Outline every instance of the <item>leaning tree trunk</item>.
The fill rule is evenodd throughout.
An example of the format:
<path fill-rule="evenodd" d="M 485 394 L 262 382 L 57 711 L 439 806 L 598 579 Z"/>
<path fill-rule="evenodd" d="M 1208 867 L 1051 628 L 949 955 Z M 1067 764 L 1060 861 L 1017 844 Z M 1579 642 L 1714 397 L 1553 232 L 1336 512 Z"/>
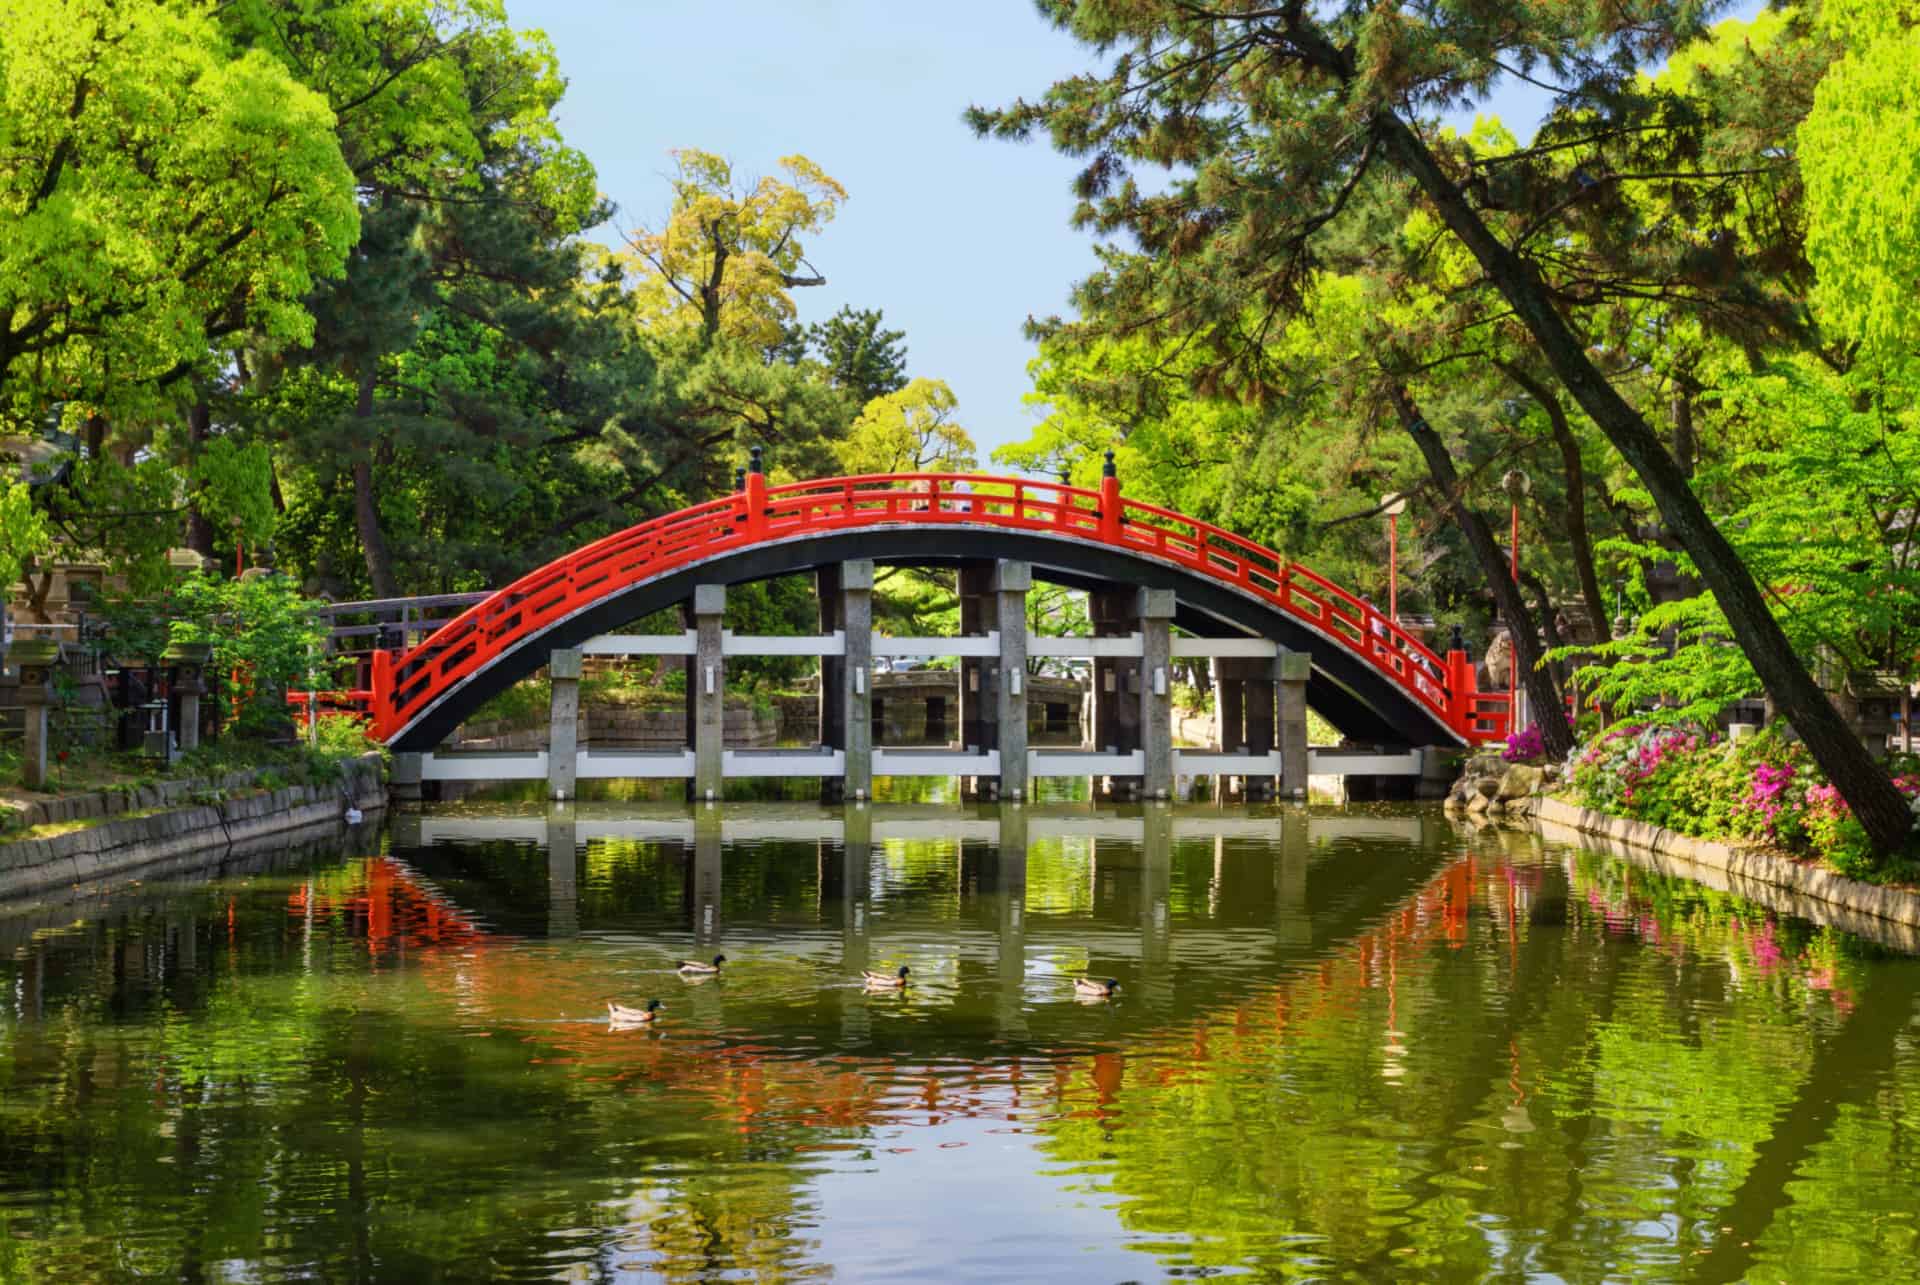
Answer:
<path fill-rule="evenodd" d="M 1905 800 L 1798 658 L 1751 573 L 1693 493 L 1683 470 L 1647 423 L 1592 362 L 1583 343 L 1556 309 L 1537 270 L 1492 233 L 1422 140 L 1398 116 L 1384 110 L 1374 117 L 1375 135 L 1421 189 L 1529 330 L 1556 376 L 1647 487 L 1669 530 L 1688 554 L 1719 605 L 1735 637 L 1780 712 L 1787 718 L 1882 854 L 1905 845 L 1914 824 Z"/>
<path fill-rule="evenodd" d="M 391 558 L 380 522 L 373 476 L 371 442 L 356 445 L 351 472 L 354 491 L 356 529 L 362 545 L 373 593 L 376 598 L 395 598 L 400 596 Z M 375 373 L 370 371 L 361 374 L 355 415 L 363 421 L 372 419 L 374 407 Z"/>
<path fill-rule="evenodd" d="M 1500 368 L 1545 410 L 1562 457 L 1567 507 L 1565 516 L 1570 552 L 1590 622 L 1591 637 L 1583 641 L 1599 644 L 1610 637 L 1610 622 L 1599 583 L 1587 521 L 1584 467 L 1580 446 L 1557 395 L 1514 363 L 1500 362 Z"/>
<path fill-rule="evenodd" d="M 1513 646 L 1513 663 L 1526 689 L 1550 757 L 1563 760 L 1573 748 L 1574 738 L 1566 719 L 1562 697 L 1550 672 L 1540 663 L 1543 655 L 1532 619 L 1509 572 L 1509 566 L 1484 518 L 1466 502 L 1448 449 L 1436 431 L 1424 420 L 1404 387 L 1390 389 L 1392 403 L 1403 428 L 1419 448 L 1438 489 L 1468 543 L 1493 594 L 1501 615 L 1508 623 Z"/>
<path fill-rule="evenodd" d="M 205 558 L 214 556 L 214 527 L 202 508 L 204 484 L 195 486 L 189 495 L 185 537 L 186 547 Z M 188 410 L 188 438 L 190 455 L 197 464 L 200 454 L 211 435 L 211 415 L 209 402 L 203 392 Z"/>

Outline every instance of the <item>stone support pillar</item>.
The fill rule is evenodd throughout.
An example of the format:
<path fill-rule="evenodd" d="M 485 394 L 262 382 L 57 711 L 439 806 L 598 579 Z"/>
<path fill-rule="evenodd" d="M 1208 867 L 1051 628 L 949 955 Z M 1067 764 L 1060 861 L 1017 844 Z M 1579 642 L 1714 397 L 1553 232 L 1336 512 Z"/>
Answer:
<path fill-rule="evenodd" d="M 989 657 L 968 656 L 959 658 L 957 693 L 958 744 L 966 752 L 981 752 L 998 747 L 994 679 L 999 666 Z M 994 586 L 997 565 L 991 562 L 967 562 L 959 567 L 960 636 L 981 637 L 993 630 L 996 613 Z M 960 781 L 962 799 L 977 799 L 983 795 L 983 782 L 978 776 L 965 776 Z M 990 796 L 993 783 L 987 782 L 984 792 Z"/>
<path fill-rule="evenodd" d="M 1244 684 L 1245 741 L 1249 753 L 1257 755 L 1271 754 L 1276 748 L 1276 692 L 1277 662 L 1255 660 L 1247 663 L 1249 672 Z M 1249 799 L 1272 799 L 1278 782 L 1273 774 L 1250 775 L 1246 781 L 1246 794 Z"/>
<path fill-rule="evenodd" d="M 997 848 L 998 936 L 996 1026 L 1003 1037 L 1021 1038 L 1027 1034 L 1026 1010 L 1024 1005 L 1025 941 L 1027 880 L 1028 818 L 1025 808 L 1001 804 Z"/>
<path fill-rule="evenodd" d="M 1093 668 L 1093 751 L 1101 753 L 1129 753 L 1140 748 L 1140 660 L 1130 658 L 1096 658 Z M 1088 596 L 1094 637 L 1125 637 L 1136 631 L 1138 625 L 1136 589 L 1095 591 Z M 1108 776 L 1106 791 L 1114 795 L 1137 795 L 1140 783 L 1139 777 Z"/>
<path fill-rule="evenodd" d="M 550 800 L 567 800 L 576 797 L 580 682 L 583 670 L 583 655 L 579 649 L 559 649 L 550 653 L 548 672 L 551 692 L 547 782 Z"/>
<path fill-rule="evenodd" d="M 1302 800 L 1306 799 L 1308 786 L 1307 685 L 1311 672 L 1311 655 L 1305 652 L 1283 651 L 1276 656 L 1278 735 L 1281 758 L 1281 787 L 1287 796 Z"/>
<path fill-rule="evenodd" d="M 820 674 L 818 712 L 818 742 L 822 749 L 845 749 L 847 663 L 844 656 L 823 655 L 820 659 Z M 838 563 L 817 569 L 815 574 L 819 632 L 826 636 L 844 628 L 845 620 L 841 567 Z M 838 802 L 843 796 L 843 782 L 839 777 L 822 780 L 822 802 Z"/>
<path fill-rule="evenodd" d="M 872 794 L 873 713 L 872 682 L 872 593 L 875 567 L 870 559 L 845 561 L 839 568 L 841 600 L 837 627 L 845 633 L 841 691 L 842 709 L 838 721 L 842 742 L 834 747 L 844 751 L 843 796 L 866 801 Z"/>
<path fill-rule="evenodd" d="M 1000 761 L 999 791 L 1001 799 L 1024 800 L 1028 794 L 1027 641 L 1026 601 L 1032 578 L 1030 563 L 1004 560 L 996 566 L 993 586 L 1000 647 L 999 665 L 994 686 L 996 690 L 995 720 Z"/>
<path fill-rule="evenodd" d="M 389 769 L 389 793 L 392 800 L 399 803 L 419 803 L 423 797 L 424 754 L 417 752 L 396 752 L 391 757 Z"/>
<path fill-rule="evenodd" d="M 1171 623 L 1176 610 L 1173 590 L 1144 588 L 1138 590 L 1137 616 L 1144 641 L 1140 667 L 1140 703 L 1139 722 L 1143 764 L 1142 790 L 1148 798 L 1169 799 L 1173 789 L 1172 681 L 1171 662 Z"/>
<path fill-rule="evenodd" d="M 696 585 L 692 602 L 696 643 L 693 672 L 689 676 L 693 718 L 689 729 L 695 756 L 694 797 L 697 802 L 717 801 L 723 796 L 724 752 L 724 694 L 723 621 L 726 598 L 725 585 Z"/>
<path fill-rule="evenodd" d="M 1217 748 L 1224 752 L 1238 752 L 1245 743 L 1244 692 L 1241 676 L 1233 659 L 1213 658 L 1211 665 L 1216 704 L 1215 727 Z"/>

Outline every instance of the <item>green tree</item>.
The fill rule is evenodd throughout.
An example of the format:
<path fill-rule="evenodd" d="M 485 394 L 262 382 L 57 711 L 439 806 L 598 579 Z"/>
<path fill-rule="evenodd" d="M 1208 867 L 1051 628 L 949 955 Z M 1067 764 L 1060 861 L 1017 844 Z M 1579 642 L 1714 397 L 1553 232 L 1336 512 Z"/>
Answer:
<path fill-rule="evenodd" d="M 1570 308 L 1589 297 L 1579 269 L 1554 258 L 1560 240 L 1542 235 L 1641 181 L 1696 183 L 1713 192 L 1726 180 L 1694 163 L 1702 129 L 1677 89 L 1648 86 L 1636 68 L 1703 36 L 1703 6 L 1667 3 L 1629 11 L 1590 4 L 1521 13 L 1478 9 L 1412 12 L 1351 4 L 1324 10 L 1237 1 L 1199 8 L 1179 0 L 1050 0 L 1043 7 L 1063 29 L 1112 56 L 1108 70 L 1062 80 L 1041 100 L 971 115 L 978 130 L 1019 138 L 1044 128 L 1062 150 L 1085 157 L 1075 221 L 1109 235 L 1130 234 L 1139 253 L 1112 249 L 1077 298 L 1090 324 L 1192 334 L 1237 326 L 1252 309 L 1249 337 L 1300 306 L 1322 241 L 1373 175 L 1412 186 L 1449 238 L 1471 256 L 1560 384 L 1640 479 L 1670 532 L 1714 595 L 1755 670 L 1882 852 L 1906 843 L 1912 822 L 1901 796 L 1832 707 L 1773 616 L 1768 600 L 1654 428 L 1599 365 Z M 1528 190 L 1528 168 L 1496 183 L 1432 117 L 1481 100 L 1506 68 L 1552 77 L 1557 106 L 1533 149 L 1575 147 L 1575 139 L 1635 139 L 1628 168 L 1607 178 L 1575 172 L 1557 193 Z M 1258 368 L 1258 351 L 1224 344 L 1223 361 Z M 1171 170 L 1170 181 L 1144 186 L 1132 174 L 1141 165 Z"/>
<path fill-rule="evenodd" d="M 867 404 L 838 447 L 842 470 L 851 475 L 927 472 L 971 472 L 976 466 L 976 450 L 970 435 L 952 418 L 958 401 L 946 382 L 920 378 Z"/>
<path fill-rule="evenodd" d="M 884 329 L 881 310 L 857 310 L 844 305 L 831 319 L 808 327 L 806 334 L 808 344 L 826 368 L 828 380 L 850 394 L 863 407 L 876 398 L 899 391 L 907 385 L 905 335 L 903 331 Z"/>
<path fill-rule="evenodd" d="M 185 376 L 209 368 L 217 340 L 247 330 L 278 346 L 310 340 L 313 324 L 302 303 L 315 280 L 337 273 L 358 228 L 351 175 L 342 156 L 327 102 L 260 53 L 235 51 L 205 6 L 108 0 L 9 0 L 0 7 L 0 127 L 8 159 L 0 168 L 0 203 L 9 231 L 0 245 L 0 415 L 36 426 L 50 403 L 61 400 L 109 416 L 151 413 L 188 392 Z"/>

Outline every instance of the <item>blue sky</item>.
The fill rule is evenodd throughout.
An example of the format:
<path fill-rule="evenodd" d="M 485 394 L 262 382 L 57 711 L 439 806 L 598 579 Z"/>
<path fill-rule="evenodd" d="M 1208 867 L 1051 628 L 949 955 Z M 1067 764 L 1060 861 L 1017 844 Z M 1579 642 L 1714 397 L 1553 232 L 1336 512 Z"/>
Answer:
<path fill-rule="evenodd" d="M 796 291 L 803 322 L 826 318 L 844 304 L 883 309 L 890 326 L 906 331 L 911 374 L 948 380 L 959 399 L 959 418 L 986 452 L 1028 435 L 1036 413 L 1022 403 L 1033 346 L 1020 333 L 1026 317 L 1065 311 L 1072 285 L 1093 267 L 1091 240 L 1068 227 L 1074 164 L 1042 142 L 1021 145 L 975 139 L 960 119 L 968 104 L 997 105 L 1090 65 L 1086 51 L 1042 22 L 1029 0 L 700 0 L 507 0 L 514 25 L 542 28 L 552 37 L 570 86 L 560 111 L 566 136 L 591 158 L 623 224 L 657 221 L 666 208 L 671 148 L 696 147 L 728 156 L 741 177 L 776 173 L 778 158 L 798 151 L 845 185 L 850 198 L 834 224 L 808 244 L 808 258 L 829 280 L 825 287 Z M 1540 94 L 1499 92 L 1488 106 L 1524 137 L 1538 118 Z"/>

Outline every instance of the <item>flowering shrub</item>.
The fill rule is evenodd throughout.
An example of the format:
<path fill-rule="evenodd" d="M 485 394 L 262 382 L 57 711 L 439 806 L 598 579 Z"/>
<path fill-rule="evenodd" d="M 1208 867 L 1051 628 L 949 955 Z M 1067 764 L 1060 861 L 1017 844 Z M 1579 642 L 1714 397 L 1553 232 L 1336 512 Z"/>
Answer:
<path fill-rule="evenodd" d="M 1823 858 L 1844 874 L 1859 875 L 1874 871 L 1872 852 L 1865 833 L 1835 788 L 1825 782 L 1804 747 L 1769 729 L 1736 744 L 1726 742 L 1698 727 L 1622 724 L 1575 750 L 1568 779 L 1581 804 L 1702 837 L 1762 841 L 1801 855 Z M 1902 770 L 1894 780 L 1920 816 L 1920 771 Z"/>
<path fill-rule="evenodd" d="M 1507 745 L 1501 756 L 1504 761 L 1511 763 L 1522 763 L 1533 762 L 1545 757 L 1546 751 L 1543 734 L 1538 726 L 1531 726 L 1507 737 Z"/>

